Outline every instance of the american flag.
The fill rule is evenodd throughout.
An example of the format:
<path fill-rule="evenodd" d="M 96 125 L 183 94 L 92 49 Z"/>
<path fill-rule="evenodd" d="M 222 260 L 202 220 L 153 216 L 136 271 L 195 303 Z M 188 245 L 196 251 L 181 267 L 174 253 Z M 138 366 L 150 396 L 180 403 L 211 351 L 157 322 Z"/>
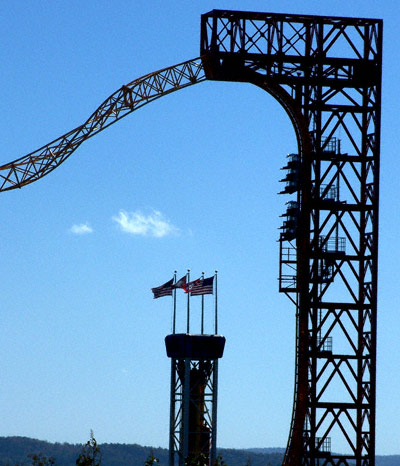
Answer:
<path fill-rule="evenodd" d="M 173 280 L 172 278 L 171 280 L 160 286 L 151 289 L 154 295 L 154 299 L 155 299 L 166 296 L 172 296 L 172 292 Z"/>
<path fill-rule="evenodd" d="M 187 284 L 187 291 L 185 292 L 190 292 L 192 296 L 202 295 L 209 294 L 213 294 L 213 284 L 214 276 L 207 278 L 201 278 L 191 282 Z"/>

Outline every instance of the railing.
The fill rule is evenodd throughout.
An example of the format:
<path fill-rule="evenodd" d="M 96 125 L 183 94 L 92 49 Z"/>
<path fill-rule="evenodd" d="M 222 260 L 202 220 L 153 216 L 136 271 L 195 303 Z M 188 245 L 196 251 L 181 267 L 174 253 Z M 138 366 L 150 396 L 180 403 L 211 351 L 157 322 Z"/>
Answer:
<path fill-rule="evenodd" d="M 332 353 L 332 337 L 329 336 L 324 338 L 320 336 L 317 336 L 317 348 L 319 352 L 328 352 Z"/>
<path fill-rule="evenodd" d="M 331 451 L 331 438 L 329 437 L 324 437 L 326 438 L 320 437 L 316 437 L 315 440 L 315 447 L 319 452 L 324 453 L 330 453 Z"/>
<path fill-rule="evenodd" d="M 338 202 L 339 198 L 338 187 L 335 185 L 321 184 L 320 187 L 320 197 L 322 201 L 325 201 Z"/>
<path fill-rule="evenodd" d="M 344 237 L 333 236 L 329 237 L 323 236 L 321 235 L 319 238 L 319 246 L 321 251 L 327 253 L 345 253 L 346 247 L 346 238 Z"/>

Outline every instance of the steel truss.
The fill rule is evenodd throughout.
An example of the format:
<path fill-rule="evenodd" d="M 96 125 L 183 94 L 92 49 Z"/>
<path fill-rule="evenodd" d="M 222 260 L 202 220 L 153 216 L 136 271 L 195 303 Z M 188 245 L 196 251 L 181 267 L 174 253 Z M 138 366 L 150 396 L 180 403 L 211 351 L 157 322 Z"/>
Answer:
<path fill-rule="evenodd" d="M 182 466 L 189 461 L 194 461 L 206 465 L 213 465 L 216 458 L 216 424 L 218 363 L 218 359 L 212 360 L 207 359 L 193 360 L 187 359 L 171 359 L 171 392 L 169 465 L 177 465 Z M 198 455 L 203 454 L 202 460 Z"/>
<path fill-rule="evenodd" d="M 41 178 L 52 171 L 68 158 L 83 142 L 139 108 L 161 97 L 205 80 L 201 59 L 194 59 L 146 75 L 123 86 L 106 99 L 87 120 L 85 123 L 29 154 L 11 162 L 0 166 L 0 192 L 20 188 Z"/>
<path fill-rule="evenodd" d="M 378 188 L 380 137 L 382 20 L 238 12 L 215 10 L 202 16 L 201 52 L 208 79 L 246 81 L 262 87 L 282 103 L 294 125 L 299 147 L 286 167 L 288 171 L 284 192 L 295 196 L 288 208 L 281 238 L 280 288 L 296 305 L 297 329 L 296 384 L 291 430 L 284 465 L 373 465 L 375 461 L 375 401 L 378 219 Z"/>
<path fill-rule="evenodd" d="M 207 79 L 250 82 L 263 88 L 281 103 L 293 124 L 298 144 L 298 179 L 286 192 L 295 196 L 292 213 L 281 236 L 280 289 L 296 304 L 296 381 L 292 423 L 284 465 L 374 465 L 375 437 L 377 269 L 382 36 L 382 20 L 223 11 L 215 10 L 202 16 L 201 47 L 202 57 L 144 76 L 122 87 L 108 98 L 85 123 L 32 153 L 0 167 L 0 192 L 22 187 L 41 178 L 56 168 L 86 140 L 133 111 L 162 96 Z"/>

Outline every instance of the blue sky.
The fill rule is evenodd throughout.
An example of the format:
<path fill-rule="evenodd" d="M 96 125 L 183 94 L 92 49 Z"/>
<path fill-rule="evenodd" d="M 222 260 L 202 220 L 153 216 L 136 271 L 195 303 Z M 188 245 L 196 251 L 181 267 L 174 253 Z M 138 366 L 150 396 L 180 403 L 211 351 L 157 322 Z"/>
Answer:
<path fill-rule="evenodd" d="M 220 331 L 227 337 L 226 353 L 220 365 L 219 445 L 226 448 L 286 446 L 291 412 L 294 372 L 294 307 L 278 291 L 278 233 L 285 200 L 277 195 L 286 154 L 296 150 L 294 133 L 283 110 L 268 94 L 248 84 L 206 82 L 157 100 L 87 142 L 67 161 L 47 177 L 22 189 L 2 194 L 1 272 L 0 407 L 0 435 L 23 435 L 51 441 L 85 442 L 92 428 L 99 442 L 122 442 L 167 447 L 170 367 L 164 349 L 164 338 L 171 330 L 171 301 L 167 298 L 153 301 L 150 289 L 170 279 L 175 268 L 181 275 L 190 267 L 193 278 L 219 270 Z M 400 182 L 396 156 L 399 146 L 399 71 L 397 2 L 351 1 L 207 1 L 197 2 L 169 1 L 3 1 L 0 22 L 1 45 L 2 164 L 22 156 L 84 122 L 103 100 L 122 85 L 149 72 L 199 56 L 200 15 L 215 8 L 384 18 L 384 53 L 378 350 L 377 453 L 398 454 L 400 374 L 398 285 L 400 256 L 398 247 Z M 192 323 L 199 326 L 200 307 L 193 297 Z M 184 328 L 184 299 L 180 295 L 178 322 Z M 211 301 L 207 300 L 207 322 L 212 320 Z"/>

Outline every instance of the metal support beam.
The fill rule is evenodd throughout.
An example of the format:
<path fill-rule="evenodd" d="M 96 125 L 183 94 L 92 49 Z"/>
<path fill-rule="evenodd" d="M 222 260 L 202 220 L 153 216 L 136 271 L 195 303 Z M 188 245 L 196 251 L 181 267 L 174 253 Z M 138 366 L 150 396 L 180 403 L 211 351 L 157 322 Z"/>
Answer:
<path fill-rule="evenodd" d="M 382 49 L 382 21 L 378 19 L 350 18 L 214 10 L 201 17 L 201 59 L 191 60 L 142 77 L 122 87 L 103 102 L 85 123 L 32 153 L 0 166 L 0 192 L 20 188 L 41 178 L 59 166 L 86 140 L 140 107 L 163 96 L 207 79 L 250 82 L 266 90 L 284 107 L 295 130 L 298 147 L 299 173 L 297 186 L 285 191 L 296 198 L 297 211 L 294 229 L 286 227 L 281 238 L 280 290 L 290 297 L 296 308 L 296 340 L 295 395 L 291 427 L 284 465 L 340 465 L 373 466 L 375 461 L 376 325 L 377 311 L 378 235 Z M 171 378 L 171 394 L 182 403 L 182 377 Z M 178 410 L 171 414 L 175 421 L 182 413 Z M 178 362 L 172 360 L 172 371 L 178 370 Z"/>
<path fill-rule="evenodd" d="M 291 430 L 284 465 L 342 465 L 373 466 L 375 461 L 375 403 L 378 221 L 382 42 L 382 21 L 375 19 L 347 18 L 214 10 L 202 16 L 201 53 L 207 79 L 251 82 L 263 88 L 281 103 L 289 115 L 297 136 L 298 177 L 291 173 L 284 191 L 293 198 L 292 210 L 287 212 L 281 236 L 279 282 L 281 291 L 288 295 L 296 307 L 297 347 L 295 397 Z"/>

